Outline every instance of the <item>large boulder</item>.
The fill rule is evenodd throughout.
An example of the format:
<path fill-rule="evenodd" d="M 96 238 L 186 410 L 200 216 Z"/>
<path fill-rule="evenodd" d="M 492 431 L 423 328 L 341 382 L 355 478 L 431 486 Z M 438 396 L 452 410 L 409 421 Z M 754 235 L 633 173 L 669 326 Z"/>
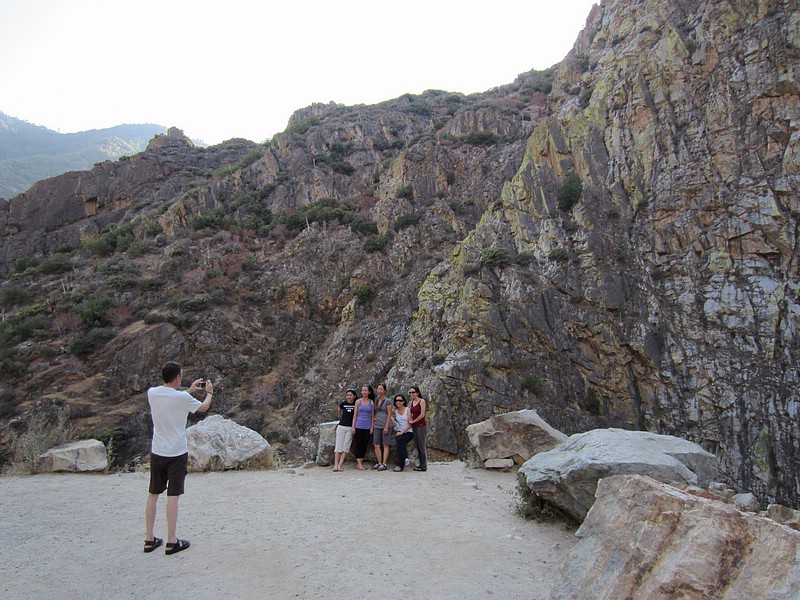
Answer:
<path fill-rule="evenodd" d="M 716 457 L 702 449 L 699 445 L 677 437 L 646 432 L 615 429 L 599 429 L 571 436 L 562 444 L 553 450 L 535 455 L 518 470 L 524 478 L 528 488 L 538 496 L 557 507 L 578 521 L 582 521 L 594 502 L 597 483 L 601 478 L 621 474 L 645 474 L 661 482 L 707 487 L 718 474 L 718 461 Z"/>
<path fill-rule="evenodd" d="M 271 446 L 261 435 L 250 429 L 218 415 L 212 415 L 192 427 L 187 428 L 186 433 L 189 450 L 188 471 L 193 472 L 230 470 L 244 467 L 256 469 L 265 469 L 273 467 L 273 455 Z"/>
<path fill-rule="evenodd" d="M 334 421 L 319 424 L 319 439 L 316 457 L 316 464 L 324 467 L 333 465 L 334 461 L 334 455 L 336 432 L 338 421 Z"/>
<path fill-rule="evenodd" d="M 755 600 L 800 598 L 800 533 L 762 516 L 738 510 L 734 505 L 692 495 L 644 476 L 624 475 L 602 479 L 597 488 L 597 499 L 577 533 L 580 539 L 561 566 L 551 593 L 551 600 L 616 600 L 622 598 L 637 600 L 671 600 L 678 598 L 689 600 Z"/>
<path fill-rule="evenodd" d="M 108 462 L 107 449 L 101 441 L 94 439 L 89 439 L 61 445 L 52 448 L 41 454 L 38 458 L 37 468 L 38 472 L 105 472 L 108 468 Z"/>
<path fill-rule="evenodd" d="M 528 409 L 495 416 L 485 421 L 470 425 L 466 429 L 470 443 L 484 462 L 494 459 L 512 459 L 517 465 L 521 465 L 537 453 L 551 450 L 568 439 L 565 434 L 553 428 L 541 418 L 535 410 Z"/>

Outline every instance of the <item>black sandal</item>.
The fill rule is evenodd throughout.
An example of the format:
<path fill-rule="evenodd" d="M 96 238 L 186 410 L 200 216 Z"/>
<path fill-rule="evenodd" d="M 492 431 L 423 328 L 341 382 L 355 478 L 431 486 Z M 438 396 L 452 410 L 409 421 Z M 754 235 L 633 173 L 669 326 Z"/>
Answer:
<path fill-rule="evenodd" d="M 148 553 L 152 552 L 163 544 L 163 539 L 154 536 L 153 540 L 145 540 L 144 545 L 144 553 Z"/>
<path fill-rule="evenodd" d="M 176 543 L 166 543 L 165 555 L 171 555 L 177 553 L 183 550 L 189 548 L 190 544 L 188 540 L 184 540 L 179 539 Z"/>

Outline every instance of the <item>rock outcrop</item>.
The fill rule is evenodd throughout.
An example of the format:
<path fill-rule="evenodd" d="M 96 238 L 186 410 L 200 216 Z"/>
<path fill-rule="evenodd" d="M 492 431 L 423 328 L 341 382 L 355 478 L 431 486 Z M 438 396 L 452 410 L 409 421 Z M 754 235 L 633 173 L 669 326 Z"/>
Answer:
<path fill-rule="evenodd" d="M 598 427 L 641 429 L 688 438 L 720 457 L 722 469 L 743 490 L 754 492 L 764 506 L 771 501 L 797 506 L 800 502 L 799 348 L 797 231 L 800 212 L 800 87 L 794 67 L 800 59 L 800 18 L 788 5 L 731 0 L 710 3 L 645 0 L 606 0 L 593 10 L 572 51 L 558 67 L 549 98 L 553 114 L 541 120 L 531 136 L 520 168 L 479 224 L 428 277 L 419 292 L 419 307 L 388 380 L 417 382 L 441 407 L 432 418 L 430 438 L 438 447 L 459 452 L 457 432 L 495 411 L 533 407 L 552 426 L 569 434 Z"/>
<path fill-rule="evenodd" d="M 484 462 L 495 459 L 512 459 L 514 464 L 521 465 L 537 453 L 551 450 L 566 440 L 567 436 L 551 427 L 533 410 L 528 409 L 496 416 L 483 422 L 471 425 L 466 428 L 468 437 L 476 452 Z M 492 463 L 501 465 L 506 463 Z"/>
<path fill-rule="evenodd" d="M 621 475 L 602 479 L 597 487 L 597 500 L 576 535 L 581 539 L 560 567 L 550 600 L 617 600 L 624 597 L 633 600 L 706 600 L 712 598 L 716 600 L 784 600 L 800 597 L 800 533 L 762 516 L 740 511 L 730 504 L 694 496 L 649 478 L 635 475 Z"/>
<path fill-rule="evenodd" d="M 37 472 L 104 472 L 108 470 L 108 456 L 106 447 L 100 440 L 90 439 L 60 445 L 50 449 L 40 455 L 38 459 Z"/>
<path fill-rule="evenodd" d="M 583 520 L 595 500 L 595 492 L 600 479 L 614 475 L 641 474 L 662 482 L 696 486 L 704 489 L 715 479 L 719 471 L 718 459 L 696 444 L 676 437 L 643 432 L 612 429 L 600 429 L 573 436 L 553 450 L 536 454 L 518 470 L 530 490 L 579 522 Z"/>
<path fill-rule="evenodd" d="M 315 458 L 316 465 L 326 467 L 334 464 L 334 453 L 336 437 L 336 428 L 339 421 L 333 421 L 319 424 L 319 437 L 317 451 Z"/>
<path fill-rule="evenodd" d="M 195 425 L 187 428 L 186 435 L 189 448 L 189 459 L 188 468 L 190 472 L 231 470 L 246 466 L 253 469 L 265 469 L 273 467 L 273 453 L 270 444 L 256 432 L 219 415 L 212 415 Z"/>

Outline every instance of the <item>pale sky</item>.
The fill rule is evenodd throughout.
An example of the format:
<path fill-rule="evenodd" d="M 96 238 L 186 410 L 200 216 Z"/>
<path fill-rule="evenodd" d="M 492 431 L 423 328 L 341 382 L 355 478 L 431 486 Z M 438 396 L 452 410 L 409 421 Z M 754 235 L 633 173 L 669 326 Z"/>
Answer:
<path fill-rule="evenodd" d="M 237 136 L 260 142 L 285 129 L 291 113 L 312 103 L 371 104 L 430 89 L 470 94 L 513 82 L 517 75 L 531 69 L 544 69 L 560 61 L 573 46 L 595 0 L 494 0 L 490 2 L 466 2 L 462 0 L 406 0 L 400 3 L 377 0 L 316 0 L 269 2 L 265 0 L 0 0 L 0 112 L 64 133 L 109 127 L 125 123 L 151 123 L 182 128 L 189 137 L 214 144 Z"/>

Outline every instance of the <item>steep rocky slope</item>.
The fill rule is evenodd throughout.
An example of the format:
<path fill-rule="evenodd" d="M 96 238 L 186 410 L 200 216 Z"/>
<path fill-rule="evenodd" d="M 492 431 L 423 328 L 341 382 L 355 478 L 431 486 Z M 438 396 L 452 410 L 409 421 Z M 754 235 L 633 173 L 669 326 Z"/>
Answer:
<path fill-rule="evenodd" d="M 507 410 L 534 408 L 565 433 L 612 425 L 676 434 L 697 441 L 721 457 L 727 478 L 767 499 L 798 506 L 797 319 L 798 120 L 800 97 L 797 76 L 800 15 L 796 2 L 607 0 L 593 10 L 573 50 L 553 72 L 524 73 L 512 84 L 473 97 L 434 91 L 369 106 L 316 105 L 297 112 L 286 131 L 264 146 L 236 140 L 208 149 L 195 148 L 176 131 L 154 139 L 146 153 L 46 181 L 4 206 L 0 266 L 4 308 L 1 409 L 6 430 L 23 431 L 29 415 L 66 402 L 80 431 L 113 438 L 121 459 L 147 451 L 146 387 L 156 382 L 160 362 L 173 358 L 183 361 L 188 376 L 204 374 L 220 380 L 217 410 L 259 430 L 292 460 L 312 451 L 315 423 L 331 419 L 346 387 L 385 380 L 396 390 L 417 383 L 431 403 L 430 444 L 435 456 L 466 454 L 466 425 Z"/>
<path fill-rule="evenodd" d="M 451 440 L 463 426 L 491 408 L 519 408 L 528 401 L 563 431 L 588 427 L 586 413 L 601 415 L 601 421 L 689 437 L 722 457 L 726 474 L 761 497 L 798 503 L 797 341 L 798 89 L 795 69 L 799 39 L 797 4 L 726 2 L 618 2 L 607 2 L 593 12 L 574 49 L 560 67 L 551 98 L 553 111 L 532 134 L 522 166 L 474 232 L 458 245 L 452 258 L 432 271 L 420 292 L 420 306 L 390 380 L 418 379 L 434 398 L 449 398 L 435 419 L 440 431 L 452 427 Z M 489 248 L 503 250 L 507 267 L 483 270 L 481 278 L 465 272 Z M 571 171 L 583 184 L 582 197 L 573 207 L 561 186 Z M 526 373 L 535 373 L 536 400 L 519 394 Z M 420 368 L 418 356 L 444 357 L 433 369 Z M 509 264 L 524 255 L 526 267 Z"/>

